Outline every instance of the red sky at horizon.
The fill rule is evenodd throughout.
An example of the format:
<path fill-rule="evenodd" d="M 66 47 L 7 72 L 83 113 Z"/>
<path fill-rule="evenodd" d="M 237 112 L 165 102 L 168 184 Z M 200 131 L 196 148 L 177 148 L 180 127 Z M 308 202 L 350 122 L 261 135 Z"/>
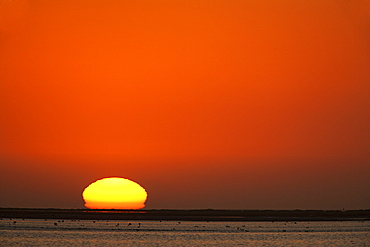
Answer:
<path fill-rule="evenodd" d="M 165 1 L 92 1 L 0 0 L 0 169 L 0 207 L 55 207 L 74 208 L 83 207 L 81 192 L 90 183 L 105 176 L 120 176 L 136 181 L 148 191 L 147 208 L 304 209 L 370 208 L 370 165 L 370 5 L 369 1 L 304 1 L 283 0 L 271 1 L 243 0 Z"/>

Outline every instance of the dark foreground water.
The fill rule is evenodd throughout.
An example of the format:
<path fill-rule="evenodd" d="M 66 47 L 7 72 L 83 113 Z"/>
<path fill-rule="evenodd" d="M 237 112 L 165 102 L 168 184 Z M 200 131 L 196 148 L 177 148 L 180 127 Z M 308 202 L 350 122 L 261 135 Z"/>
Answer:
<path fill-rule="evenodd" d="M 321 222 L 193 222 L 155 221 L 117 221 L 67 220 L 55 220 L 1 219 L 0 224 L 0 246 L 239 246 L 370 246 L 370 221 Z"/>

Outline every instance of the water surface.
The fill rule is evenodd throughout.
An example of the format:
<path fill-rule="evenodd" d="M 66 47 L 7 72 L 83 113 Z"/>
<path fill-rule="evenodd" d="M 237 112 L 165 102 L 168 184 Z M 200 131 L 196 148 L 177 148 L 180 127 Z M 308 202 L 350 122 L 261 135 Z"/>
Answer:
<path fill-rule="evenodd" d="M 38 219 L 34 220 L 26 219 L 1 219 L 0 224 L 0 246 L 76 246 L 80 245 L 87 246 L 236 246 L 240 245 L 257 246 L 370 246 L 370 221 L 319 222 L 192 222 L 158 221 L 112 221 L 102 220 L 98 221 L 88 220 L 50 220 Z"/>

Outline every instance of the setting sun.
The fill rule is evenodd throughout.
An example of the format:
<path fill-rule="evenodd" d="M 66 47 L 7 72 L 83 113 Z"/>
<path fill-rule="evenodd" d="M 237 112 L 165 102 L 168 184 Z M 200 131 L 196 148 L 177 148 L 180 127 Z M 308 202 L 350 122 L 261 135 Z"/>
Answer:
<path fill-rule="evenodd" d="M 145 202 L 147 198 L 147 193 L 144 188 L 139 185 L 139 184 L 128 179 L 116 177 L 110 177 L 101 179 L 94 182 L 84 189 L 82 195 L 85 202 L 85 207 L 92 209 L 140 209 L 145 207 Z"/>

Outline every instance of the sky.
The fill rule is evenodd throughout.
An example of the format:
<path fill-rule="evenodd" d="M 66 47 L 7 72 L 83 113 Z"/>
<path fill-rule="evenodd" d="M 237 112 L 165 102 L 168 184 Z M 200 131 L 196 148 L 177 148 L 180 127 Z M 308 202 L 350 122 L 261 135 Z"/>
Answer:
<path fill-rule="evenodd" d="M 248 0 L 128 0 L 71 0 L 59 1 L 37 0 L 0 0 L 0 207 L 83 208 L 82 191 L 91 183 L 103 177 L 124 177 L 137 182 L 148 191 L 147 209 L 370 209 L 370 203 L 370 1 L 366 0 Z"/>

